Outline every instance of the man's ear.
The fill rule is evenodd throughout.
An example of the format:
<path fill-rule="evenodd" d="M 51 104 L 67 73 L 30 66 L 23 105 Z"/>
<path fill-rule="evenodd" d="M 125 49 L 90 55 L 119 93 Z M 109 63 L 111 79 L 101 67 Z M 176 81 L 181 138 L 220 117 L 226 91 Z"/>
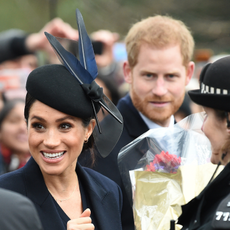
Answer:
<path fill-rule="evenodd" d="M 190 61 L 187 67 L 186 74 L 186 84 L 187 86 L 190 81 L 194 73 L 195 67 L 195 63 L 191 61 Z"/>
<path fill-rule="evenodd" d="M 129 64 L 128 61 L 125 61 L 123 65 L 123 69 L 124 77 L 125 81 L 130 84 L 132 83 L 132 69 L 131 69 Z"/>

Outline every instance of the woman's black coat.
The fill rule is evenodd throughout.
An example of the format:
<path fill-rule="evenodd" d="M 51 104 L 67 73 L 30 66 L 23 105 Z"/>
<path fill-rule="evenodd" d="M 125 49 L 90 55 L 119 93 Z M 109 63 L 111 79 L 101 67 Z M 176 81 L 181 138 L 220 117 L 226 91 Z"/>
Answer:
<path fill-rule="evenodd" d="M 84 168 L 77 164 L 76 171 L 80 182 L 85 192 L 85 196 L 89 198 L 87 201 L 91 210 L 91 215 L 95 218 L 92 218 L 96 230 L 122 230 L 121 220 L 122 200 L 121 191 L 117 184 L 104 176 L 88 168 Z M 45 185 L 43 177 L 39 167 L 32 157 L 25 166 L 20 169 L 0 176 L 0 187 L 14 191 L 27 197 L 34 203 L 42 223 L 44 230 L 66 230 L 66 226 L 63 225 L 63 221 L 58 212 L 56 202 L 50 194 Z"/>

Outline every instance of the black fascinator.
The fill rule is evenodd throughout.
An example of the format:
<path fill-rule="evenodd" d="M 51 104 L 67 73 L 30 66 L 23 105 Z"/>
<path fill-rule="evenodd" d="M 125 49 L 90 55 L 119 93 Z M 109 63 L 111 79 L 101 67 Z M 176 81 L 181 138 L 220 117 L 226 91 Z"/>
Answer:
<path fill-rule="evenodd" d="M 49 65 L 53 67 L 40 67 L 44 69 L 37 78 L 37 82 L 43 78 L 43 86 L 38 87 L 35 83 L 31 84 L 33 87 L 33 91 L 30 86 L 30 76 L 28 77 L 27 86 L 27 90 L 33 95 L 37 89 L 36 98 L 40 97 L 42 102 L 56 109 L 72 115 L 84 118 L 84 116 L 91 116 L 96 119 L 97 125 L 93 133 L 96 147 L 102 157 L 106 157 L 111 152 L 121 135 L 123 128 L 123 119 L 119 111 L 113 103 L 105 96 L 101 87 L 94 81 L 98 73 L 93 49 L 91 41 L 87 33 L 82 16 L 79 10 L 77 8 L 76 13 L 79 35 L 78 47 L 79 59 L 64 48 L 57 38 L 46 32 L 44 33 L 61 62 L 64 66 L 56 65 Z M 45 90 L 46 96 L 40 96 L 38 91 L 44 88 L 44 80 L 50 88 Z M 52 101 L 46 98 L 52 97 L 52 92 L 56 98 Z M 46 79 L 44 79 L 44 71 L 46 71 Z M 52 77 L 50 77 L 49 71 L 52 72 Z M 79 116 L 79 114 L 84 114 L 83 116 Z M 39 72 L 39 68 L 35 71 Z M 34 76 L 32 80 L 36 79 Z M 40 92 L 40 94 L 45 94 Z"/>

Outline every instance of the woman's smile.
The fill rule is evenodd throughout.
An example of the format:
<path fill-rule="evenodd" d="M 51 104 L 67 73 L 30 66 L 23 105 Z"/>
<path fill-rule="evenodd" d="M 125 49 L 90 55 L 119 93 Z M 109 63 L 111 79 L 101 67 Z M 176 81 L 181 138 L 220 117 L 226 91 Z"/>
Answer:
<path fill-rule="evenodd" d="M 41 151 L 42 159 L 47 163 L 55 163 L 55 164 L 63 160 L 64 156 L 64 154 L 67 152 L 65 151 L 53 153 L 45 152 Z"/>
<path fill-rule="evenodd" d="M 30 150 L 31 154 L 40 167 L 43 174 L 58 174 L 67 173 L 74 167 L 73 171 L 75 169 L 77 160 L 82 150 L 83 145 L 85 140 L 90 136 L 92 132 L 91 128 L 84 127 L 81 119 L 76 117 L 71 116 L 54 109 L 44 104 L 39 101 L 35 101 L 31 108 L 28 121 L 28 137 Z"/>
<path fill-rule="evenodd" d="M 45 158 L 56 159 L 54 158 L 59 158 L 64 155 L 65 151 L 58 152 L 54 153 L 52 153 L 41 151 L 41 152 Z"/>

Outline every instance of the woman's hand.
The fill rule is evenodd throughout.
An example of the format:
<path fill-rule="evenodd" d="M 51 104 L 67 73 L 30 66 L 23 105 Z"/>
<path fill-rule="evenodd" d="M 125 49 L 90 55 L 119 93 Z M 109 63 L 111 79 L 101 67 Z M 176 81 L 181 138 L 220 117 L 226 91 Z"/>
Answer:
<path fill-rule="evenodd" d="M 92 221 L 90 217 L 91 212 L 90 209 L 86 209 L 80 216 L 79 218 L 75 219 L 73 219 L 67 222 L 67 230 L 94 230 L 95 227 L 94 226 L 92 223 Z"/>

